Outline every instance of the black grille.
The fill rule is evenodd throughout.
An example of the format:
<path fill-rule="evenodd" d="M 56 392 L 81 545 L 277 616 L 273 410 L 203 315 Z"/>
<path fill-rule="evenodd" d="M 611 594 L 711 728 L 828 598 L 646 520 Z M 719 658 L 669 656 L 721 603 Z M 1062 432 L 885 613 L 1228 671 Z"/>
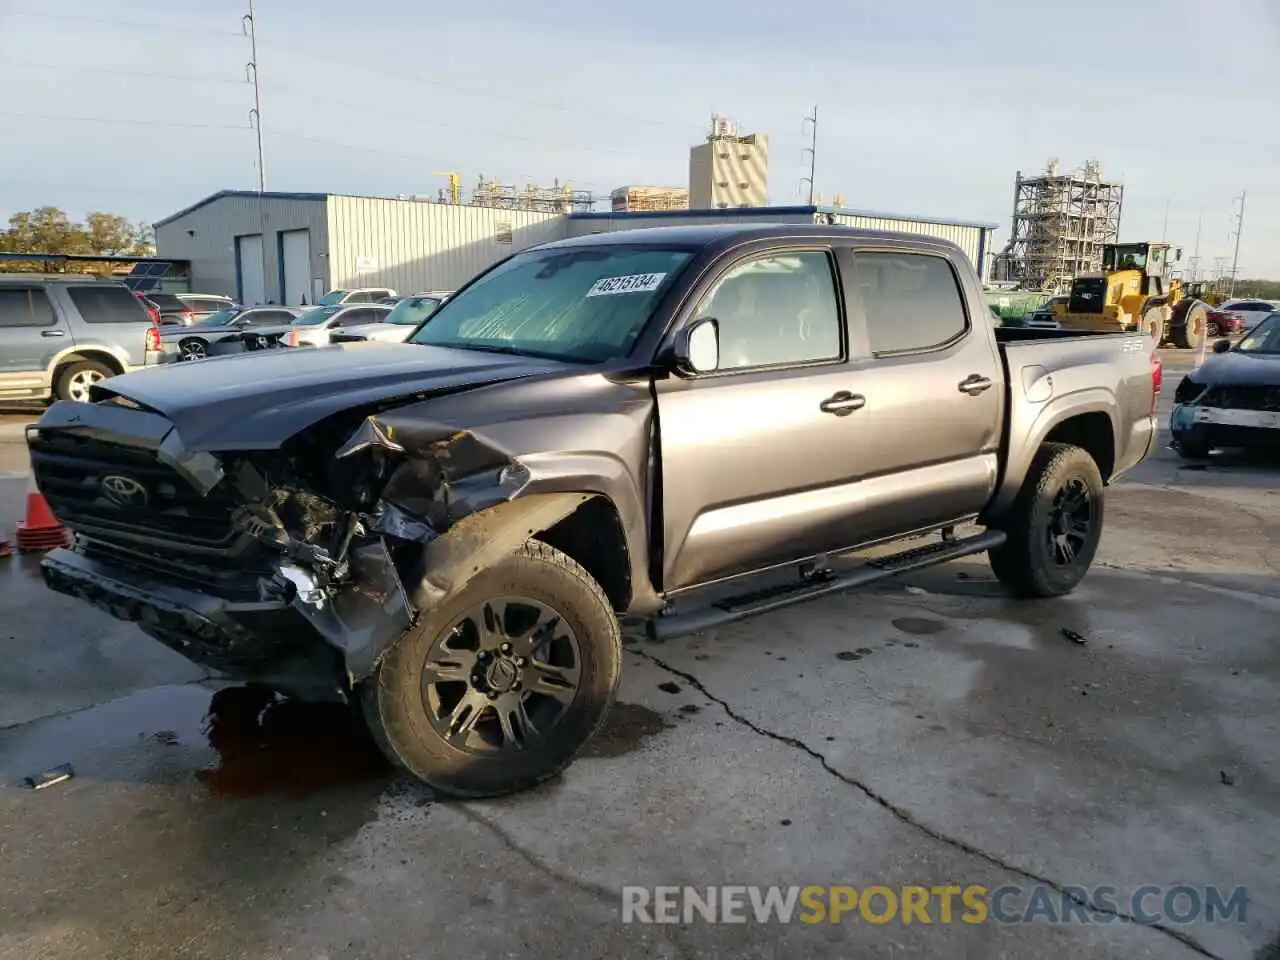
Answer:
<path fill-rule="evenodd" d="M 43 431 L 30 442 L 32 468 L 39 487 L 57 516 L 74 530 L 121 543 L 160 543 L 202 553 L 222 553 L 231 549 L 239 537 L 230 520 L 236 501 L 226 480 L 205 497 L 175 471 L 160 462 L 152 451 L 67 433 Z M 123 477 L 140 484 L 146 493 L 146 505 L 120 506 L 107 497 L 102 480 L 111 476 Z"/>
<path fill-rule="evenodd" d="M 1227 409 L 1280 412 L 1280 386 L 1246 385 L 1224 385 L 1211 388 L 1200 401 L 1201 405 Z"/>
<path fill-rule="evenodd" d="M 1107 289 L 1107 284 L 1105 278 L 1080 278 L 1075 281 L 1071 290 L 1068 302 L 1068 309 L 1070 313 L 1099 314 L 1103 312 Z"/>

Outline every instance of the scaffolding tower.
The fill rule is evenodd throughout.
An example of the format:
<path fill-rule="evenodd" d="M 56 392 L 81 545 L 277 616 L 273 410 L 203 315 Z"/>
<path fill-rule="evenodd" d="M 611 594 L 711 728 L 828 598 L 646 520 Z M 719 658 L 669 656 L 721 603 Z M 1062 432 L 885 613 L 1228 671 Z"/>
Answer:
<path fill-rule="evenodd" d="M 1017 171 L 1011 240 L 999 258 L 1001 278 L 1019 282 L 1023 287 L 1057 292 L 1069 288 L 1072 279 L 1082 274 L 1101 272 L 1102 265 L 1102 245 L 1118 241 L 1123 195 L 1123 184 L 1102 179 L 1098 161 L 1090 159 L 1080 171 L 1062 174 L 1056 158 L 1049 161 L 1043 174 L 1025 178 Z"/>
<path fill-rule="evenodd" d="M 595 196 L 591 191 L 575 190 L 569 184 L 561 185 L 558 179 L 550 187 L 528 184 L 522 189 L 515 186 L 487 180 L 481 174 L 470 198 L 470 205 L 502 209 L 552 213 L 590 212 L 595 207 Z"/>

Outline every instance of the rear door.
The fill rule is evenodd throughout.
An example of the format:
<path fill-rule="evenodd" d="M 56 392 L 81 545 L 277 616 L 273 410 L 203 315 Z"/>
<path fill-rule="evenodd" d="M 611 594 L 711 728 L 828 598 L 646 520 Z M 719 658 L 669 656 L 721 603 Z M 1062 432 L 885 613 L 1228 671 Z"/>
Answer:
<path fill-rule="evenodd" d="M 102 347 L 118 356 L 129 366 L 142 366 L 146 361 L 147 333 L 154 325 L 143 304 L 122 284 L 71 283 L 64 286 L 65 294 L 75 309 L 79 322 L 73 322 L 73 338 L 77 347 L 94 346 Z"/>
<path fill-rule="evenodd" d="M 0 284 L 0 392 L 25 392 L 42 389 L 45 373 L 60 349 L 71 346 L 70 330 L 65 320 L 59 316 L 43 287 L 38 284 Z"/>
<path fill-rule="evenodd" d="M 861 508 L 856 522 L 858 542 L 868 542 L 934 526 L 978 513 L 990 499 L 996 485 L 1004 403 L 1003 371 L 986 312 L 970 317 L 966 303 L 982 303 L 979 293 L 964 294 L 967 265 L 953 262 L 945 251 L 930 253 L 915 249 L 849 249 L 841 257 L 850 293 L 852 355 L 850 382 L 867 404 L 857 415 L 862 429 L 858 461 L 862 473 Z"/>

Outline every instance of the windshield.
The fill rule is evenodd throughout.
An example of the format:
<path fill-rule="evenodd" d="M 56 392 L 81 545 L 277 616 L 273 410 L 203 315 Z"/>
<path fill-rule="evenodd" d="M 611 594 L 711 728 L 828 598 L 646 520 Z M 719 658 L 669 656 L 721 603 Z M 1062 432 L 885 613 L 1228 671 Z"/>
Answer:
<path fill-rule="evenodd" d="M 1275 354 L 1280 353 L 1280 313 L 1272 313 L 1257 324 L 1239 343 L 1235 349 L 1240 352 L 1247 353 L 1260 353 Z"/>
<path fill-rule="evenodd" d="M 410 297 L 399 301 L 389 313 L 378 322 L 402 325 L 416 325 L 429 316 L 439 307 L 441 302 L 438 298 L 424 297 Z"/>
<path fill-rule="evenodd" d="M 347 295 L 348 291 L 343 289 L 336 289 L 330 291 L 317 301 L 318 306 L 334 305 L 342 302 L 342 299 Z"/>
<path fill-rule="evenodd" d="M 426 324 L 410 337 L 412 343 L 525 354 L 581 362 L 596 362 L 627 355 L 643 329 L 662 293 L 693 256 L 689 251 L 633 246 L 608 246 L 532 250 L 511 258 L 441 305 Z"/>
<path fill-rule="evenodd" d="M 340 307 L 329 306 L 331 307 L 319 307 L 311 309 L 300 315 L 295 319 L 294 323 L 302 325 L 314 325 L 322 323 L 331 318 L 342 309 Z"/>
<path fill-rule="evenodd" d="M 239 311 L 232 309 L 222 309 L 216 311 L 197 323 L 192 325 L 198 327 L 215 327 L 224 325 L 228 323 L 236 316 Z"/>

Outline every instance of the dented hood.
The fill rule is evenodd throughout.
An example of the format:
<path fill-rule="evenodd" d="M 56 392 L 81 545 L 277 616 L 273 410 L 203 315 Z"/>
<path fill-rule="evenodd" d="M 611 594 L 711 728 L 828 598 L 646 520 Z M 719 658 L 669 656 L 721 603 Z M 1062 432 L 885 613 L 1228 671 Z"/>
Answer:
<path fill-rule="evenodd" d="M 184 447 L 191 451 L 271 449 L 306 427 L 340 411 L 387 400 L 424 397 L 498 382 L 564 370 L 568 366 L 556 361 L 469 350 L 447 349 L 420 345 L 365 342 L 310 348 L 263 350 L 223 358 L 168 364 L 116 377 L 100 384 L 94 396 L 119 395 L 161 413 L 175 425 Z"/>

